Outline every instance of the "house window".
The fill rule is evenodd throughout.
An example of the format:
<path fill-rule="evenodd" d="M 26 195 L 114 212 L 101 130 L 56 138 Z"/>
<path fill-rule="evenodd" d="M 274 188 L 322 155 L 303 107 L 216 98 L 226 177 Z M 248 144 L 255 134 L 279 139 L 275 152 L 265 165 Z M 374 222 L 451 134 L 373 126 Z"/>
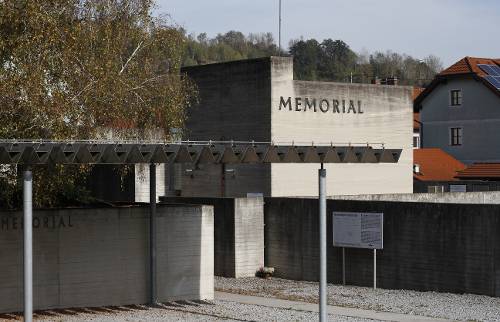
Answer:
<path fill-rule="evenodd" d="M 450 93 L 450 105 L 455 107 L 463 105 L 462 104 L 462 91 L 460 90 L 451 90 Z"/>
<path fill-rule="evenodd" d="M 414 133 L 413 140 L 413 148 L 420 148 L 420 138 L 418 134 L 416 136 Z"/>
<path fill-rule="evenodd" d="M 473 190 L 474 192 L 489 191 L 489 185 L 474 184 L 473 186 Z"/>
<path fill-rule="evenodd" d="M 453 146 L 461 146 L 462 144 L 462 128 L 456 127 L 454 128 L 450 128 L 450 145 Z"/>
<path fill-rule="evenodd" d="M 428 193 L 443 193 L 445 192 L 444 187 L 443 185 L 434 185 L 432 186 L 428 186 Z"/>
<path fill-rule="evenodd" d="M 467 185 L 463 184 L 450 184 L 449 188 L 450 192 L 467 192 Z"/>

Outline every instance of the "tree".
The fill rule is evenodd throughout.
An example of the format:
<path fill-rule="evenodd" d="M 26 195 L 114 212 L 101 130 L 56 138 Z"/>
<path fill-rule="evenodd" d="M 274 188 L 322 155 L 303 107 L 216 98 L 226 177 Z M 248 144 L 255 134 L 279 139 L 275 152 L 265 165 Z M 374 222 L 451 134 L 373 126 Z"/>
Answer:
<path fill-rule="evenodd" d="M 318 68 L 322 50 L 319 43 L 315 39 L 311 39 L 306 41 L 302 40 L 292 41 L 290 45 L 290 53 L 294 59 L 294 78 L 302 80 L 318 80 Z"/>
<path fill-rule="evenodd" d="M 321 50 L 319 74 L 322 80 L 346 81 L 349 77 L 351 72 L 355 72 L 357 56 L 344 41 L 340 40 L 325 39 L 321 44 Z"/>
<path fill-rule="evenodd" d="M 208 38 L 205 33 L 199 34 L 198 36 L 192 35 L 188 37 L 187 48 L 184 54 L 183 65 L 188 66 L 209 63 L 263 57 L 277 54 L 278 50 L 271 33 L 254 33 L 247 36 L 237 31 L 230 31 L 224 34 L 219 34 L 214 38 Z"/>
<path fill-rule="evenodd" d="M 194 87 L 180 72 L 185 43 L 184 35 L 179 30 L 152 16 L 151 11 L 153 0 L 60 0 L 42 1 L 17 0 L 13 1 L 0 1 L 0 138 L 49 139 L 88 139 L 110 134 L 109 128 L 123 138 L 145 138 L 153 133 L 166 138 L 172 128 L 183 128 L 185 109 L 195 97 Z M 36 169 L 45 175 L 52 173 L 55 177 L 68 169 Z M 3 184 L 9 185 L 9 171 L 4 175 Z M 73 178 L 81 174 L 86 170 L 75 169 Z M 54 186 L 54 194 L 61 190 Z"/>

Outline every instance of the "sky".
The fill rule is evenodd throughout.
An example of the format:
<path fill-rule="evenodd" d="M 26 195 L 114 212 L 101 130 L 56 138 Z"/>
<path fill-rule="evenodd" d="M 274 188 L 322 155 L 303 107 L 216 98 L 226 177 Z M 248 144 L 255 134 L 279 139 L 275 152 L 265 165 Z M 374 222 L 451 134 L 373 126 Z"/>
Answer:
<path fill-rule="evenodd" d="M 320 40 L 328 38 L 344 40 L 355 52 L 391 51 L 408 54 L 420 59 L 432 54 L 438 56 L 446 67 L 466 56 L 500 58 L 500 0 L 312 0 L 282 0 L 282 47 L 287 48 L 290 40 L 299 38 Z M 245 33 L 272 32 L 278 42 L 278 0 L 157 0 L 156 15 L 169 15 L 173 22 L 185 28 L 188 32 L 197 34 L 205 32 L 211 37 L 234 29 Z"/>

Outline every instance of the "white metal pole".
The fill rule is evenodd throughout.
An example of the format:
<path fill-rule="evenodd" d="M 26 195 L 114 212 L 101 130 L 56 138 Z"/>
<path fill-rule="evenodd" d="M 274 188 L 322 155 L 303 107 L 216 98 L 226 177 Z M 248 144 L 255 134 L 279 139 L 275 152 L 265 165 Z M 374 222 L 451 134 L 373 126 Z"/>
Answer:
<path fill-rule="evenodd" d="M 32 233 L 32 172 L 29 170 L 24 171 L 23 198 L 23 220 L 24 242 L 24 322 L 31 322 L 33 314 L 33 274 Z"/>
<path fill-rule="evenodd" d="M 278 56 L 281 56 L 281 19 L 282 21 L 281 14 L 281 10 L 282 6 L 281 4 L 281 0 L 279 0 L 279 52 Z"/>
<path fill-rule="evenodd" d="M 156 278 L 157 274 L 156 265 L 156 224 L 156 166 L 153 162 L 150 165 L 150 215 L 149 219 L 150 235 L 150 239 L 149 243 L 150 249 L 150 304 L 155 306 L 157 302 L 156 285 Z"/>
<path fill-rule="evenodd" d="M 377 251 L 378 250 L 374 249 L 373 252 L 374 269 L 373 270 L 373 286 L 375 290 L 377 288 L 376 281 L 376 271 L 377 265 L 376 261 Z"/>
<path fill-rule="evenodd" d="M 319 297 L 319 311 L 320 315 L 319 318 L 320 322 L 327 322 L 327 239 L 326 210 L 326 169 L 323 168 L 323 163 L 321 163 L 321 169 L 319 169 L 319 208 L 320 250 L 320 274 Z"/>

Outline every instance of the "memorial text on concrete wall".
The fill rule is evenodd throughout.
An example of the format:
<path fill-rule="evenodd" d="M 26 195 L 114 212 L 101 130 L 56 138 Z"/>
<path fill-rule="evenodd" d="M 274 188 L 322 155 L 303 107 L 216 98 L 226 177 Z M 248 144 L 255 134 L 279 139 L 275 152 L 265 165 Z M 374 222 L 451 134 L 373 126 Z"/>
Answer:
<path fill-rule="evenodd" d="M 300 112 L 327 113 L 352 114 L 363 114 L 364 112 L 361 100 L 320 98 L 300 97 L 286 97 L 280 96 L 279 110 L 284 110 Z"/>

